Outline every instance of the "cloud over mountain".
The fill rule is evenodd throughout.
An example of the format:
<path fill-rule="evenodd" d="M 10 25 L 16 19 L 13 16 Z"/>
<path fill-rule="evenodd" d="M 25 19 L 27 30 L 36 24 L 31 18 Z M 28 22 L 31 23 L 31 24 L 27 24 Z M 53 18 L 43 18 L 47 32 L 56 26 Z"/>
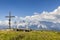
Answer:
<path fill-rule="evenodd" d="M 60 22 L 60 5 L 58 8 L 50 12 L 44 11 L 41 13 L 39 13 L 35 12 L 34 15 L 30 16 L 22 17 L 15 16 L 17 17 L 15 18 L 17 21 L 17 23 L 16 23 L 19 29 L 20 27 L 27 28 L 31 28 L 35 29 L 33 28 L 38 29 L 59 29 L 60 31 L 60 26 L 59 28 L 60 24 L 59 26 Z M 8 21 L 0 21 L 0 25 L 8 25 Z M 12 26 L 15 25 L 13 21 L 12 23 Z M 45 23 L 46 23 L 46 24 L 45 25 Z"/>

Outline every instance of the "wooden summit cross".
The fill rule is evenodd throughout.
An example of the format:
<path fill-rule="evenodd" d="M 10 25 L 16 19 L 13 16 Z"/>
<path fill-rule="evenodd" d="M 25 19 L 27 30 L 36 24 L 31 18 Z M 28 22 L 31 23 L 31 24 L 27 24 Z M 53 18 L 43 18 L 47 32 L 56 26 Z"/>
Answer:
<path fill-rule="evenodd" d="M 11 12 L 9 12 L 9 16 L 6 16 L 6 18 L 9 18 L 9 29 L 11 29 L 11 18 L 14 18 L 16 16 L 11 16 Z"/>

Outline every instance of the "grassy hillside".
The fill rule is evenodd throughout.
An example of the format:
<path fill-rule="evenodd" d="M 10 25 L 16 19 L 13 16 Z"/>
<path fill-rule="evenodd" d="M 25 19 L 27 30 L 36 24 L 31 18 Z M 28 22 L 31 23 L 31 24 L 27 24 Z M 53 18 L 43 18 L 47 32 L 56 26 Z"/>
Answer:
<path fill-rule="evenodd" d="M 24 32 L 12 31 L 0 31 L 0 40 L 60 40 L 60 32 L 48 31 L 34 31 L 28 32 Z"/>

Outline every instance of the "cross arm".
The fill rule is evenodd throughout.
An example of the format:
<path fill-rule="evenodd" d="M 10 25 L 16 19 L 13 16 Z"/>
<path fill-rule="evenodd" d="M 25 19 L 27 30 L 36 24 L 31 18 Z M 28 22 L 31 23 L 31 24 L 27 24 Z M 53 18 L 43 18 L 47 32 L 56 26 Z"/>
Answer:
<path fill-rule="evenodd" d="M 16 16 L 6 16 L 4 17 L 8 18 L 11 17 L 9 18 L 14 18 Z"/>

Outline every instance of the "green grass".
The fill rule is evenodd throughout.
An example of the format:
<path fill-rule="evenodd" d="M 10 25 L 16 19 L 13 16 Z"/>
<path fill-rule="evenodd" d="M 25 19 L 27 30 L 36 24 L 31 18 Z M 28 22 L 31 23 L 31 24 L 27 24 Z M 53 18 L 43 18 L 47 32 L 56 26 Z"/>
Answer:
<path fill-rule="evenodd" d="M 14 31 L 0 31 L 0 40 L 60 40 L 60 32 L 48 31 L 36 31 L 26 32 Z"/>

